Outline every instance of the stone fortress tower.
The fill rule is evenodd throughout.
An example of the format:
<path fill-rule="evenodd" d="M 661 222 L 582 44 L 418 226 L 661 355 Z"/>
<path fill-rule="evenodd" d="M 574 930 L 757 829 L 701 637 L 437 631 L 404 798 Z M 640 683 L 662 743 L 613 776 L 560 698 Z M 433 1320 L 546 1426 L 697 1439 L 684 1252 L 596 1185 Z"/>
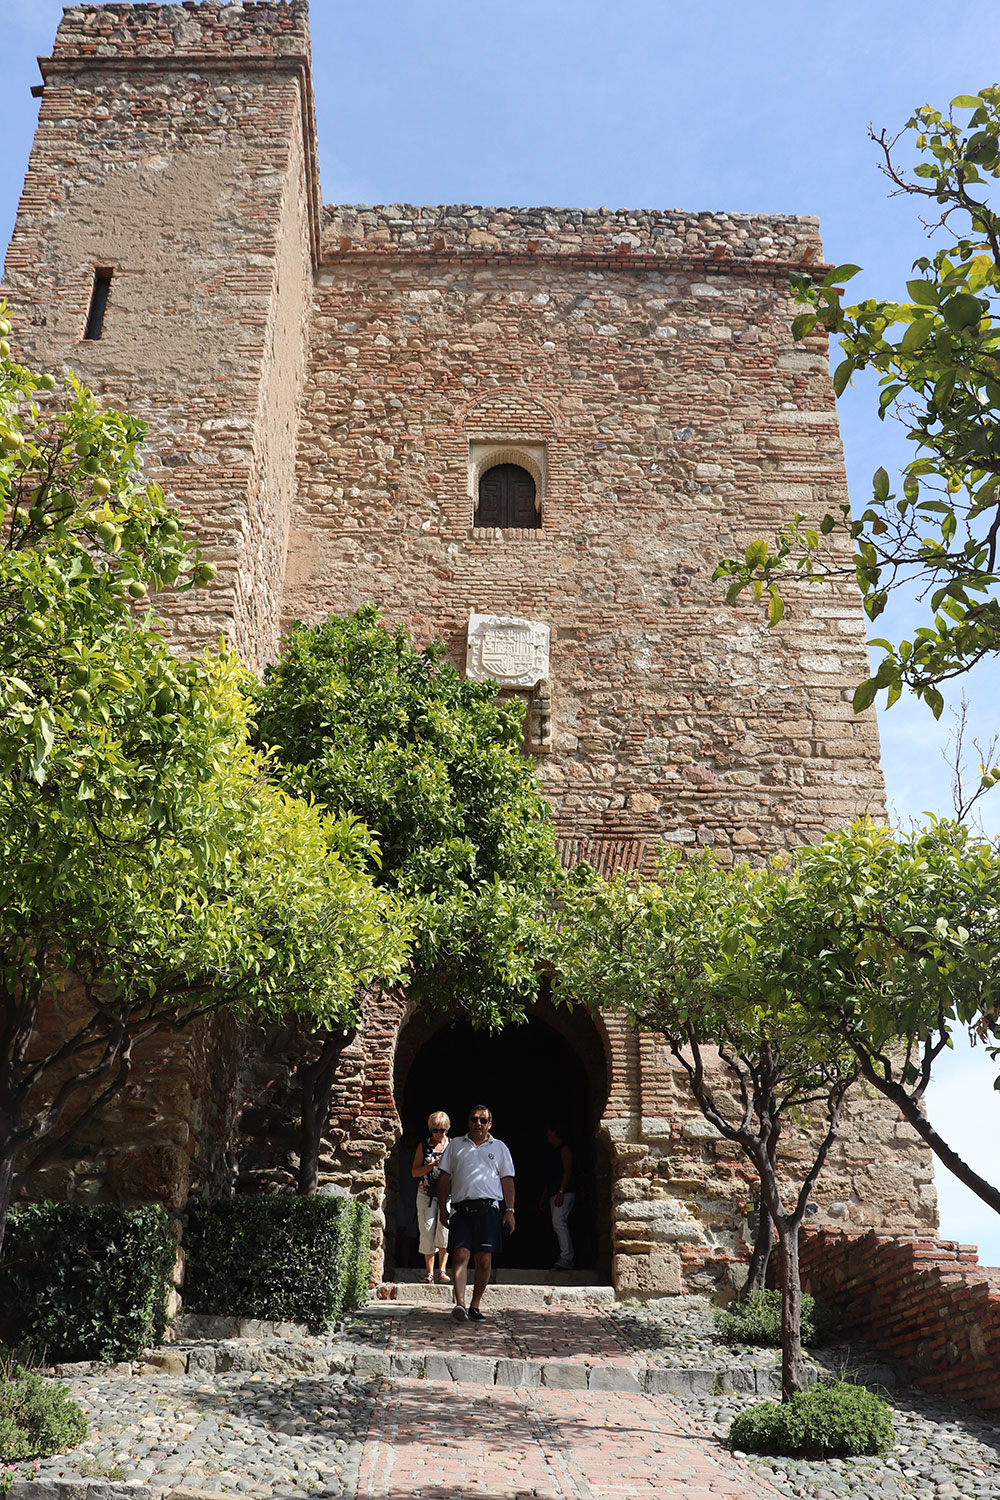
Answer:
<path fill-rule="evenodd" d="M 863 614 L 850 588 L 807 595 L 777 631 L 724 604 L 713 564 L 796 508 L 815 513 L 843 502 L 847 486 L 824 344 L 792 345 L 788 272 L 823 260 L 816 220 L 786 216 L 452 207 L 322 207 L 318 188 L 306 0 L 186 4 L 87 4 L 68 7 L 43 71 L 39 123 L 4 278 L 22 357 L 41 368 L 69 365 L 101 395 L 150 421 L 147 466 L 191 517 L 220 573 L 216 586 L 168 613 L 178 648 L 190 651 L 225 635 L 258 668 L 274 657 L 283 627 L 375 601 L 422 642 L 441 636 L 458 664 L 525 698 L 527 752 L 535 755 L 565 854 L 610 869 L 650 867 L 658 843 L 713 846 L 725 857 L 768 855 L 884 805 L 874 718 L 851 713 L 851 687 L 867 670 Z M 668 1292 L 725 1282 L 740 1252 L 747 1173 L 697 1113 L 663 1046 L 616 1020 L 559 1012 L 542 997 L 529 1027 L 491 1044 L 383 1001 L 343 1060 L 324 1168 L 326 1186 L 364 1192 L 376 1208 L 375 1270 L 381 1269 L 399 1128 L 453 1098 L 456 1124 L 468 1102 L 454 1081 L 475 1074 L 493 1104 L 499 1132 L 528 1167 L 553 1102 L 593 1146 L 583 1230 L 593 1265 L 622 1291 Z M 149 1083 L 140 1144 L 107 1131 L 84 1168 L 126 1194 L 158 1193 L 176 1202 L 236 1160 L 244 1181 L 285 1181 L 274 1066 L 255 1068 L 231 1037 L 204 1038 L 191 1050 L 186 1088 Z M 925 1231 L 936 1223 L 929 1157 L 882 1103 L 859 1099 L 818 1192 L 815 1222 Z M 239 1120 L 233 1102 L 246 1086 L 258 1090 Z"/>

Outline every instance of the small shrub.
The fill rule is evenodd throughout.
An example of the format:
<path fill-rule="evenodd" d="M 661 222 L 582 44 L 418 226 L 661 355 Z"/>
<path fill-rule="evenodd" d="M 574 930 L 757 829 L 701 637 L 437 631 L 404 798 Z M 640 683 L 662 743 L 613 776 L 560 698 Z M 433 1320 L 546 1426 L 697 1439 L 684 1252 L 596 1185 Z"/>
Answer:
<path fill-rule="evenodd" d="M 890 1447 L 894 1436 L 890 1409 L 884 1401 L 866 1388 L 843 1381 L 813 1385 L 782 1405 L 766 1402 L 740 1413 L 731 1424 L 729 1446 L 743 1451 L 793 1457 L 824 1458 L 882 1454 Z"/>
<path fill-rule="evenodd" d="M 715 1313 L 716 1326 L 721 1338 L 727 1343 L 778 1347 L 781 1343 L 781 1292 L 777 1289 L 767 1289 L 753 1292 L 743 1301 L 727 1311 L 719 1311 Z M 817 1346 L 828 1341 L 831 1324 L 831 1315 L 826 1305 L 808 1294 L 802 1294 L 801 1338 L 804 1346 Z"/>
<path fill-rule="evenodd" d="M 304 1322 L 316 1333 L 328 1327 L 342 1312 L 363 1303 L 368 1293 L 370 1211 L 360 1200 L 352 1198 L 242 1195 L 192 1209 L 185 1237 L 187 1267 L 183 1298 L 188 1311 L 221 1315 Z"/>
<path fill-rule="evenodd" d="M 171 1217 L 162 1207 L 150 1206 L 130 1209 L 118 1204 L 37 1203 L 14 1206 L 10 1213 L 0 1266 L 0 1340 L 13 1348 L 27 1346 L 54 1361 L 97 1360 L 107 1363 L 134 1358 L 145 1348 L 160 1341 L 165 1328 L 168 1279 L 176 1253 L 176 1237 Z"/>
<path fill-rule="evenodd" d="M 81 1408 L 70 1399 L 64 1385 L 16 1365 L 0 1366 L 0 1462 L 11 1463 L 52 1455 L 78 1445 L 87 1435 L 88 1422 Z"/>

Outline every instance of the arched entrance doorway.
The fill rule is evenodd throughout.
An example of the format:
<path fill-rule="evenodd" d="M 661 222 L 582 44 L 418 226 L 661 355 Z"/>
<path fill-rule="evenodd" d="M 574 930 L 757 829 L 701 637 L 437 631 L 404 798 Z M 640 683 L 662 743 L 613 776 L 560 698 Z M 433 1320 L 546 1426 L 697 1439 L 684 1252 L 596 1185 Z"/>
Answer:
<path fill-rule="evenodd" d="M 558 1254 L 544 1196 L 547 1147 L 545 1133 L 548 1122 L 562 1121 L 575 1151 L 578 1191 L 571 1223 L 578 1270 L 610 1276 L 610 1143 L 600 1124 L 608 1094 L 607 1054 L 602 1032 L 587 1013 L 556 1008 L 544 995 L 523 1024 L 492 1035 L 475 1031 L 467 1022 L 417 1016 L 401 1029 L 395 1060 L 394 1094 L 404 1133 L 394 1171 L 387 1174 L 389 1224 L 406 1216 L 395 1211 L 406 1199 L 408 1167 L 429 1112 L 443 1108 L 452 1120 L 452 1134 L 464 1134 L 469 1108 L 478 1103 L 488 1103 L 494 1114 L 494 1133 L 510 1147 L 517 1174 L 518 1227 L 504 1250 L 502 1269 L 546 1273 Z M 414 1266 L 422 1264 L 407 1244 L 396 1255 Z"/>

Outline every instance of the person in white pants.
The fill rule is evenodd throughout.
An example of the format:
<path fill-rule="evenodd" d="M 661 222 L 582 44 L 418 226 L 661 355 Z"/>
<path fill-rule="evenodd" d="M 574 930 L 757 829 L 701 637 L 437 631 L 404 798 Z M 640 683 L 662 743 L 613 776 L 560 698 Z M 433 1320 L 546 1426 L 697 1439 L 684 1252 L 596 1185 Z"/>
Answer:
<path fill-rule="evenodd" d="M 554 1123 L 547 1126 L 546 1135 L 549 1149 L 547 1166 L 546 1185 L 551 1221 L 558 1243 L 560 1253 L 552 1269 L 568 1270 L 574 1267 L 574 1249 L 567 1221 L 575 1203 L 574 1157 L 561 1126 Z"/>
<path fill-rule="evenodd" d="M 412 1176 L 420 1179 L 417 1195 L 417 1214 L 420 1232 L 419 1249 L 424 1258 L 426 1271 L 425 1282 L 445 1282 L 448 1261 L 446 1219 L 442 1222 L 439 1210 L 437 1180 L 445 1147 L 448 1143 L 447 1134 L 450 1124 L 449 1116 L 442 1111 L 435 1111 L 428 1117 L 428 1135 L 416 1148 L 411 1169 Z M 439 1260 L 435 1279 L 435 1255 Z"/>

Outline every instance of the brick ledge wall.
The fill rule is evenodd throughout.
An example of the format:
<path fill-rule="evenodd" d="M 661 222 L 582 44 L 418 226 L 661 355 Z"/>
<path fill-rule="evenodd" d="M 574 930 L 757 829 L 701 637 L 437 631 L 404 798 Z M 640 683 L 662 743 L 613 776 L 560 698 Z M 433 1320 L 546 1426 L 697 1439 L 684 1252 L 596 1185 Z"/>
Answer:
<path fill-rule="evenodd" d="M 802 1287 L 829 1304 L 841 1329 L 908 1363 L 912 1384 L 941 1396 L 970 1401 L 986 1412 L 1000 1413 L 1000 1270 L 980 1266 L 976 1248 L 934 1238 L 819 1230 L 801 1235 Z"/>

